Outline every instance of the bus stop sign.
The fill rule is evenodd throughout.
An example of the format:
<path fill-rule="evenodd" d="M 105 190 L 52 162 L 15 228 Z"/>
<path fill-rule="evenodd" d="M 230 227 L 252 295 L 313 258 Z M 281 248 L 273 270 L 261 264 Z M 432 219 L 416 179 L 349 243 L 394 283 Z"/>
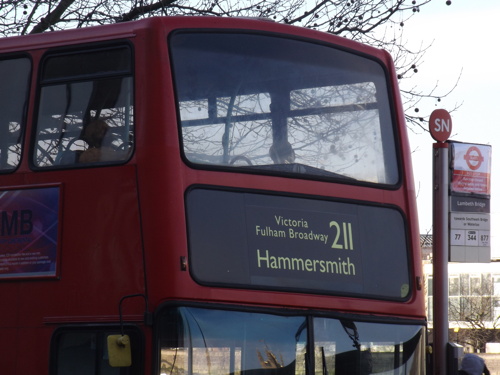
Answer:
<path fill-rule="evenodd" d="M 432 112 L 430 116 L 429 123 L 429 129 L 432 137 L 435 141 L 440 142 L 444 142 L 448 139 L 451 134 L 452 128 L 452 123 L 451 116 L 449 112 L 443 109 L 437 109 Z"/>

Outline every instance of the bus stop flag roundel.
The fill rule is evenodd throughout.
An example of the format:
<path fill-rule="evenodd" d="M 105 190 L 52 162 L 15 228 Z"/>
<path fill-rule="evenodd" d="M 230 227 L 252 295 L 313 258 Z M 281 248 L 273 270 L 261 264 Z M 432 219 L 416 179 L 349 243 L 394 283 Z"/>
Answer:
<path fill-rule="evenodd" d="M 430 116 L 429 123 L 429 128 L 432 138 L 438 142 L 444 142 L 448 139 L 451 134 L 452 128 L 452 123 L 451 116 L 449 112 L 443 109 L 437 109 L 432 112 Z"/>

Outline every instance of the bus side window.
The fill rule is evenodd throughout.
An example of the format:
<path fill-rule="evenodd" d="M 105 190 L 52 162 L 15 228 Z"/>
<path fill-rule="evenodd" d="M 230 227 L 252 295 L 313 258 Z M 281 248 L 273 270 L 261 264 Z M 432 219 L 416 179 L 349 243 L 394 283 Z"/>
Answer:
<path fill-rule="evenodd" d="M 30 60 L 24 56 L 20 58 L 15 58 L 0 60 L 0 173 L 14 170 L 18 166 L 21 156 L 21 143 L 25 125 L 25 113 L 27 106 L 31 65 Z"/>
<path fill-rule="evenodd" d="M 113 164 L 126 162 L 132 153 L 134 125 L 133 116 L 133 97 L 132 54 L 129 46 L 118 46 L 102 49 L 49 55 L 43 60 L 40 87 L 40 97 L 33 158 L 33 165 L 38 168 L 65 167 L 100 164 Z"/>
<path fill-rule="evenodd" d="M 51 356 L 50 375 L 93 375 L 97 374 L 110 375 L 132 375 L 141 374 L 142 366 L 142 341 L 140 333 L 137 329 L 129 328 L 124 331 L 130 337 L 132 352 L 132 365 L 128 367 L 112 367 L 109 363 L 109 356 L 107 342 L 107 336 L 120 333 L 120 328 L 100 327 L 73 327 L 71 328 L 62 328 L 55 333 L 52 338 L 51 349 Z"/>

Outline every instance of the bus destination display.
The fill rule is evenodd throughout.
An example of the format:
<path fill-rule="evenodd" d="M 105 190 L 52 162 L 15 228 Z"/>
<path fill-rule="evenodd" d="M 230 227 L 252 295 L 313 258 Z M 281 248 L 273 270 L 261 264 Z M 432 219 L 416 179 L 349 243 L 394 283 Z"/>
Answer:
<path fill-rule="evenodd" d="M 378 298 L 403 299 L 409 296 L 409 285 L 407 251 L 403 217 L 399 211 L 391 208 L 330 201 L 203 189 L 192 189 L 187 196 L 187 205 L 191 271 L 195 279 L 202 284 L 224 284 L 248 287 L 305 291 L 326 294 L 341 294 L 371 296 Z"/>

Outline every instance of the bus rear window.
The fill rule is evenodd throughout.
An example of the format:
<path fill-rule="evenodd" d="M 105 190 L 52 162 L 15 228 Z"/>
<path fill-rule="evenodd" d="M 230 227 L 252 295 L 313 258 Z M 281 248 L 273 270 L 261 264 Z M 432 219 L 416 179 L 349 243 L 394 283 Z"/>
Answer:
<path fill-rule="evenodd" d="M 172 36 L 170 43 L 172 54 L 184 153 L 190 163 L 208 166 L 231 167 L 261 173 L 274 173 L 300 175 L 384 184 L 395 184 L 399 181 L 394 134 L 384 68 L 376 61 L 324 45 L 263 35 L 210 33 L 177 33 Z"/>

